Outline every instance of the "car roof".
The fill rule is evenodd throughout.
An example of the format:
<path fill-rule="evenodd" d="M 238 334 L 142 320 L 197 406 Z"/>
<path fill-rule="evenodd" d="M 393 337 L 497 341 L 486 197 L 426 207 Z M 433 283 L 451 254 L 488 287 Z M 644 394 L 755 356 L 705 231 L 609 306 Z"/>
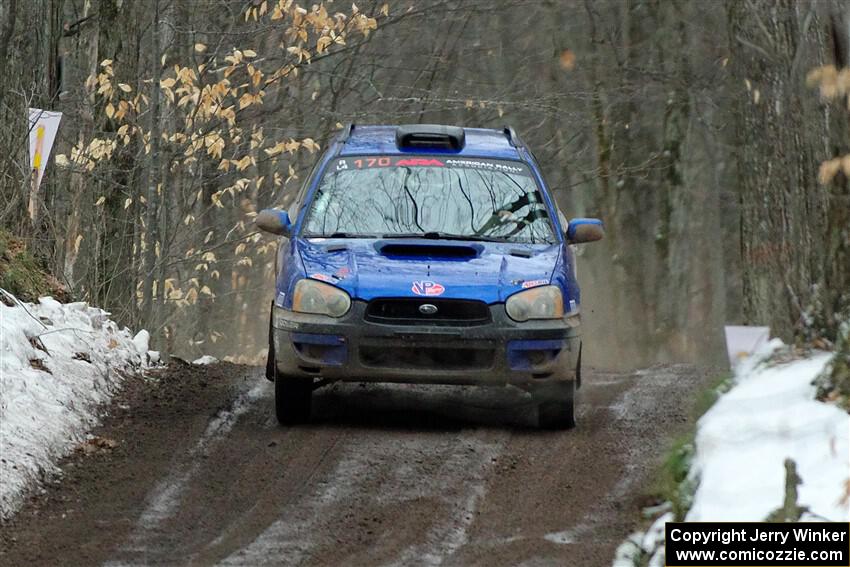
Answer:
<path fill-rule="evenodd" d="M 479 128 L 463 128 L 465 140 L 463 148 L 458 151 L 430 148 L 398 148 L 396 140 L 397 125 L 375 125 L 365 126 L 357 125 L 346 127 L 338 140 L 342 145 L 339 150 L 339 156 L 371 155 L 448 154 L 459 156 L 518 160 L 522 158 L 517 148 L 508 136 L 516 134 L 507 128 L 502 130 Z"/>

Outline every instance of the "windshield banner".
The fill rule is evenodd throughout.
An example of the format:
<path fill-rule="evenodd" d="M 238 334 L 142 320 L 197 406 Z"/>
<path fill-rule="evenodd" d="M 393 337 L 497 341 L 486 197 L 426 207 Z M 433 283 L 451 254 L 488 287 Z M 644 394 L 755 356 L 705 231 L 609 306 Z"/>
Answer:
<path fill-rule="evenodd" d="M 503 160 L 483 159 L 477 158 L 471 159 L 447 158 L 440 156 L 411 157 L 403 156 L 358 156 L 338 159 L 335 165 L 332 169 L 338 172 L 356 169 L 365 169 L 395 167 L 437 167 L 475 169 L 527 176 L 532 175 L 523 163 Z"/>

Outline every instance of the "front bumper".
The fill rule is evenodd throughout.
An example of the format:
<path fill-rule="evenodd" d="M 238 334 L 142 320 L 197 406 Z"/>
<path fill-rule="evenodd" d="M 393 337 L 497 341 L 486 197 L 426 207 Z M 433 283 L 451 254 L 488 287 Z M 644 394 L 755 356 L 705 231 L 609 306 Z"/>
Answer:
<path fill-rule="evenodd" d="M 292 312 L 274 307 L 273 332 L 277 369 L 283 377 L 318 377 L 334 381 L 421 383 L 425 384 L 516 385 L 521 387 L 543 382 L 574 380 L 580 344 L 578 315 L 563 319 L 517 323 L 508 317 L 503 304 L 490 305 L 491 321 L 486 324 L 460 327 L 452 326 L 373 323 L 364 319 L 366 303 L 354 300 L 350 312 L 340 319 Z"/>

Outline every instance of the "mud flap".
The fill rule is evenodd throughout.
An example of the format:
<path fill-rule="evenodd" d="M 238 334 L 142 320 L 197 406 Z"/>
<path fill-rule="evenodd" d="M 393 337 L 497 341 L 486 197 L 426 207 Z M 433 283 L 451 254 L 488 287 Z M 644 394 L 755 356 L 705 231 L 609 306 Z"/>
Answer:
<path fill-rule="evenodd" d="M 582 381 L 581 376 L 581 360 L 582 346 L 582 342 L 579 342 L 579 351 L 576 368 L 576 377 L 575 382 L 576 380 L 575 388 L 576 390 L 581 388 Z"/>
<path fill-rule="evenodd" d="M 274 381 L 276 367 L 275 354 L 273 330 L 273 315 L 274 303 L 272 302 L 269 319 L 269 344 L 265 375 L 269 381 Z"/>

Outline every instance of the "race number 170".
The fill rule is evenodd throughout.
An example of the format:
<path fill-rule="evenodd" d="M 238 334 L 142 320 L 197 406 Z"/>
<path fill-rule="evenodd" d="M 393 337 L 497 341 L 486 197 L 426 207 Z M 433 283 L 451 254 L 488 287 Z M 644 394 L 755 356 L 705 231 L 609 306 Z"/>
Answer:
<path fill-rule="evenodd" d="M 356 168 L 361 169 L 365 167 L 368 168 L 377 166 L 381 167 L 385 167 L 390 166 L 390 157 L 377 157 L 375 158 L 356 159 L 353 162 Z"/>

